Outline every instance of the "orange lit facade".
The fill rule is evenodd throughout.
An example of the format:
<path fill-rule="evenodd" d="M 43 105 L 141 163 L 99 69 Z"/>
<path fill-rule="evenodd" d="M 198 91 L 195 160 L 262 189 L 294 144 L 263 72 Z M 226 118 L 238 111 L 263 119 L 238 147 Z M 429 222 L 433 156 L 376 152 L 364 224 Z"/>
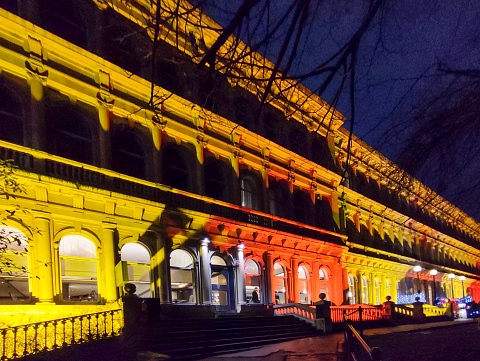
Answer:
<path fill-rule="evenodd" d="M 132 23 L 141 28 L 140 8 L 124 8 L 113 1 L 71 1 L 67 9 L 60 1 L 50 1 L 45 9 L 35 0 L 7 1 L 0 10 L 0 152 L 2 159 L 13 159 L 19 168 L 17 176 L 27 191 L 13 199 L 0 199 L 2 213 L 17 205 L 26 212 L 8 218 L 2 232 L 21 232 L 28 240 L 27 251 L 10 249 L 6 253 L 28 267 L 28 273 L 3 270 L 0 302 L 32 309 L 49 306 L 60 308 L 75 304 L 94 307 L 112 304 L 121 296 L 124 282 L 135 283 L 140 297 L 157 298 L 161 304 L 208 306 L 218 311 L 239 312 L 252 303 L 252 291 L 258 286 L 261 304 L 313 303 L 323 291 L 336 305 L 360 303 L 378 305 L 390 294 L 396 301 L 420 291 L 431 304 L 435 297 L 460 297 L 465 293 L 480 301 L 480 251 L 479 224 L 417 182 L 406 191 L 395 179 L 395 165 L 354 137 L 346 179 L 342 182 L 348 132 L 342 126 L 343 118 L 337 112 L 328 117 L 323 102 L 298 85 L 294 98 L 314 111 L 312 118 L 287 115 L 283 104 L 272 102 L 259 119 L 253 118 L 258 101 L 246 83 L 230 83 L 219 74 L 198 70 L 184 31 L 177 32 L 184 45 L 175 47 L 168 36 L 159 51 L 157 71 L 153 76 L 140 60 L 145 58 L 139 43 L 127 36 Z M 207 47 L 216 39 L 212 30 L 201 40 Z M 151 80 L 154 86 L 155 110 L 149 104 L 152 97 Z M 40 231 L 30 236 L 25 224 Z M 423 269 L 414 273 L 416 264 Z"/>

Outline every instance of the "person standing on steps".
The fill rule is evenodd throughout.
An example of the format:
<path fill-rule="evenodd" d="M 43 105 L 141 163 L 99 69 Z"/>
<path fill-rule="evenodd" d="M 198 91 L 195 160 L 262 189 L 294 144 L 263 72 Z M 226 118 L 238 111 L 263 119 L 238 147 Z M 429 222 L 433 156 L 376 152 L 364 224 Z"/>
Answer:
<path fill-rule="evenodd" d="M 319 295 L 320 300 L 315 303 L 316 309 L 316 316 L 315 325 L 317 329 L 323 331 L 324 334 L 330 334 L 332 331 L 332 327 L 331 310 L 332 302 L 326 300 L 326 294 L 322 292 Z"/>
<path fill-rule="evenodd" d="M 255 287 L 254 291 L 252 293 L 252 302 L 255 303 L 260 303 L 259 294 L 259 288 L 257 287 Z"/>

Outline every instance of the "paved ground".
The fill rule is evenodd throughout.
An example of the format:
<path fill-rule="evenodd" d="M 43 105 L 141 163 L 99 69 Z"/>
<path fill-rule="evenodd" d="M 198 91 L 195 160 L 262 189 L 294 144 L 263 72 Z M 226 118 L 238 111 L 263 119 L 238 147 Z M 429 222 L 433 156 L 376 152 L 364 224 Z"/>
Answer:
<path fill-rule="evenodd" d="M 480 332 L 477 328 L 477 321 L 467 320 L 469 321 L 452 321 L 435 323 L 400 326 L 366 330 L 364 334 L 370 347 L 377 346 L 384 349 L 384 361 L 407 361 L 480 360 Z M 313 337 L 266 346 L 257 349 L 231 354 L 208 358 L 201 361 L 336 361 L 340 358 L 339 352 L 343 341 L 343 334 L 333 334 L 335 335 Z"/>

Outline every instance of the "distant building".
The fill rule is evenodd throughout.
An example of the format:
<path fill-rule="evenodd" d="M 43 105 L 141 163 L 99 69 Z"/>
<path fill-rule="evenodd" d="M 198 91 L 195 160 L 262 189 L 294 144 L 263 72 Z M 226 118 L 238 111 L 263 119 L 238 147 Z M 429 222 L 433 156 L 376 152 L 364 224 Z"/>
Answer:
<path fill-rule="evenodd" d="M 55 307 L 81 303 L 90 307 L 111 304 L 121 296 L 124 282 L 135 283 L 138 296 L 156 298 L 163 304 L 215 306 L 216 311 L 238 311 L 250 302 L 254 288 L 258 286 L 261 304 L 314 303 L 322 291 L 334 304 L 381 304 L 389 294 L 393 301 L 406 302 L 420 290 L 430 304 L 437 297 L 461 297 L 463 292 L 480 301 L 480 224 L 417 182 L 407 189 L 397 182 L 394 164 L 353 136 L 351 156 L 343 183 L 348 135 L 341 113 L 327 114 L 326 104 L 300 85 L 292 89 L 300 108 L 312 111 L 289 114 L 281 101 L 266 106 L 259 120 L 255 118 L 258 99 L 247 81 L 228 82 L 220 73 L 197 68 L 198 56 L 216 40 L 213 29 L 200 34 L 185 26 L 174 32 L 173 22 L 163 21 L 153 75 L 142 24 L 148 17 L 148 9 L 142 0 L 126 6 L 124 1 L 9 0 L 0 2 L 0 158 L 13 159 L 20 169 L 16 174 L 27 190 L 15 199 L 0 199 L 2 213 L 16 204 L 28 212 L 10 217 L 1 230 L 19 232 L 31 238 L 26 251 L 22 247 L 7 251 L 16 263 L 28 266 L 27 274 L 1 269 L 0 303 L 32 308 L 48 305 Z M 155 112 L 150 102 L 152 79 L 157 85 L 154 90 Z M 23 225 L 35 226 L 40 232 L 30 236 Z M 412 269 L 419 264 L 423 269 L 417 273 Z"/>

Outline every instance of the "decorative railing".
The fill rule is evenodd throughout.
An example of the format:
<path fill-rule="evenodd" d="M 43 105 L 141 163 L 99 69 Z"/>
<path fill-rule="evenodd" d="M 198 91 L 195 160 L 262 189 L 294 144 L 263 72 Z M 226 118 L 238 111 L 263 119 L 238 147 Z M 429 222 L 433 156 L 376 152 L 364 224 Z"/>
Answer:
<path fill-rule="evenodd" d="M 297 304 L 296 302 L 291 304 L 277 305 L 274 306 L 274 313 L 276 316 L 289 315 L 293 315 L 306 321 L 313 324 L 316 317 L 316 313 L 315 308 L 307 305 Z"/>
<path fill-rule="evenodd" d="M 447 308 L 445 307 L 440 307 L 423 304 L 423 311 L 426 317 L 439 316 L 445 316 L 447 312 Z"/>
<path fill-rule="evenodd" d="M 0 330 L 0 340 L 1 360 L 10 360 L 20 358 L 29 355 L 53 350 L 69 346 L 120 335 L 123 327 L 123 314 L 121 309 L 65 318 L 47 321 L 7 328 Z"/>
<path fill-rule="evenodd" d="M 384 312 L 381 307 L 359 304 L 361 305 L 334 306 L 330 306 L 332 323 L 339 323 L 343 322 L 343 315 L 345 311 L 353 322 L 361 320 L 365 321 L 382 320 Z M 316 313 L 315 306 L 311 306 L 294 303 L 289 304 L 279 305 L 274 305 L 274 314 L 278 316 L 287 315 L 293 315 L 313 324 L 316 317 Z"/>
<path fill-rule="evenodd" d="M 331 306 L 331 318 L 334 323 L 338 323 L 343 322 L 343 316 L 344 312 L 348 314 L 350 320 L 355 321 L 371 321 L 380 320 L 383 318 L 384 312 L 383 308 L 380 306 L 376 306 L 361 304 L 354 305 L 336 306 Z"/>
<path fill-rule="evenodd" d="M 410 305 L 395 305 L 394 308 L 394 312 L 397 314 L 403 315 L 409 317 L 413 317 L 413 307 Z"/>

